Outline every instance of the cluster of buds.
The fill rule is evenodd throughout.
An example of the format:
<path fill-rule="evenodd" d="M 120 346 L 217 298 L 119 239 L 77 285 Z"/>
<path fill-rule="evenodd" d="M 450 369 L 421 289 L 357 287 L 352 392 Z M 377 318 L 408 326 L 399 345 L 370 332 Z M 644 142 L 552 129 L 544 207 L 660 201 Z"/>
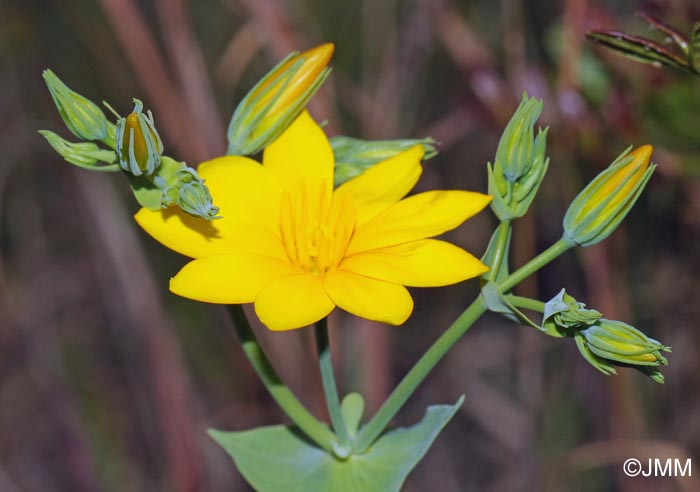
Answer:
<path fill-rule="evenodd" d="M 279 136 L 299 115 L 330 73 L 329 63 L 334 50 L 334 44 L 326 43 L 300 54 L 295 52 L 286 57 L 252 88 L 237 107 L 230 121 L 227 133 L 228 139 L 228 154 L 233 155 L 251 155 L 260 151 Z"/>
<path fill-rule="evenodd" d="M 537 192 L 548 167 L 549 160 L 546 156 L 546 141 L 547 129 L 539 129 L 535 137 L 534 128 L 543 108 L 542 101 L 524 94 L 521 102 L 505 129 L 499 142 L 494 163 L 488 163 L 488 189 L 493 198 L 491 208 L 500 220 L 511 220 L 525 215 Z"/>
<path fill-rule="evenodd" d="M 542 328 L 547 334 L 558 337 L 566 336 L 574 339 L 583 358 L 599 371 L 607 375 L 616 374 L 616 366 L 629 367 L 639 370 L 657 382 L 663 383 L 665 379 L 657 367 L 669 364 L 662 352 L 670 352 L 670 348 L 647 336 L 635 327 L 620 321 L 605 319 L 597 310 L 588 309 L 563 290 L 545 305 Z"/>
<path fill-rule="evenodd" d="M 424 153 L 423 160 L 427 160 L 437 155 L 436 142 L 430 137 L 419 139 L 407 139 L 368 141 L 345 136 L 334 136 L 329 140 L 333 151 L 335 164 L 334 179 L 334 185 L 338 186 L 351 179 L 358 176 L 371 167 L 380 162 L 393 157 L 406 150 L 418 145 L 422 146 Z"/>
<path fill-rule="evenodd" d="M 628 149 L 624 152 L 607 168 L 582 190 L 569 206 L 563 221 L 564 239 L 573 245 L 587 246 L 598 243 L 609 236 L 618 226 L 626 216 L 644 189 L 656 166 L 650 162 L 653 148 L 647 144 L 632 151 Z"/>
<path fill-rule="evenodd" d="M 175 206 L 194 216 L 210 220 L 217 218 L 219 209 L 213 205 L 210 192 L 194 169 L 163 155 L 163 145 L 155 126 L 151 111 L 144 113 L 141 101 L 135 99 L 135 109 L 125 118 L 119 117 L 116 125 L 108 121 L 101 109 L 93 102 L 68 88 L 52 71 L 46 70 L 43 75 L 61 117 L 70 131 L 84 142 L 69 142 L 53 132 L 45 130 L 40 131 L 54 150 L 68 162 L 79 167 L 96 171 L 117 172 L 121 170 L 128 179 L 136 200 L 144 207 L 154 210 Z M 108 149 L 100 147 L 95 141 L 101 141 Z"/>

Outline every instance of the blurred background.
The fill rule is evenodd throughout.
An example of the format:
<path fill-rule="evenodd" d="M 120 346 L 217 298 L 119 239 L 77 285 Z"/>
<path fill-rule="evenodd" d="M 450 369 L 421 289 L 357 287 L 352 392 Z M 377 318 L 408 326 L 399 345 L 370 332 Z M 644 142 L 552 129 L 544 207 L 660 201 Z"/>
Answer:
<path fill-rule="evenodd" d="M 74 169 L 58 157 L 35 131 L 48 128 L 68 137 L 40 75 L 49 66 L 73 89 L 96 101 L 107 100 L 124 115 L 138 96 L 153 112 L 168 154 L 193 164 L 225 152 L 225 127 L 235 106 L 252 84 L 286 53 L 327 41 L 336 43 L 333 73 L 310 107 L 315 117 L 328 120 L 327 132 L 373 139 L 431 136 L 441 142 L 440 155 L 427 163 L 418 190 L 444 187 L 486 191 L 486 162 L 493 158 L 500 133 L 524 90 L 546 101 L 541 124 L 549 126 L 550 170 L 532 212 L 516 223 L 513 262 L 518 265 L 559 238 L 564 208 L 582 186 L 630 144 L 653 143 L 659 169 L 623 226 L 605 243 L 565 255 L 521 286 L 519 293 L 548 300 L 563 287 L 610 318 L 624 319 L 673 348 L 663 387 L 631 369 L 605 378 L 581 359 L 572 340 L 554 340 L 495 316 L 486 316 L 461 340 L 397 417 L 396 425 L 416 422 L 429 404 L 454 402 L 464 392 L 467 402 L 406 482 L 405 491 L 480 492 L 580 491 L 661 492 L 700 490 L 699 478 L 627 478 L 620 465 L 627 458 L 695 458 L 695 475 L 700 467 L 700 283 L 700 80 L 684 73 L 637 64 L 588 45 L 586 29 L 617 28 L 646 36 L 650 32 L 634 11 L 647 11 L 688 32 L 700 13 L 695 0 L 638 1 L 634 0 L 199 0 L 0 0 L 0 492 L 187 491 L 250 491 L 228 457 L 204 433 L 209 426 L 233 431 L 285 421 L 249 367 L 223 310 L 177 297 L 167 292 L 168 279 L 187 261 L 149 239 L 130 218 L 137 207 L 123 178 Z M 443 289 L 414 289 L 416 312 L 403 328 L 384 327 L 336 313 L 330 326 L 342 392 L 362 391 L 372 413 L 425 349 L 477 294 L 476 281 Z M 310 330 L 274 334 L 258 330 L 279 372 L 316 415 L 326 418 Z M 480 255 L 496 222 L 486 211 L 454 232 L 450 239 Z"/>

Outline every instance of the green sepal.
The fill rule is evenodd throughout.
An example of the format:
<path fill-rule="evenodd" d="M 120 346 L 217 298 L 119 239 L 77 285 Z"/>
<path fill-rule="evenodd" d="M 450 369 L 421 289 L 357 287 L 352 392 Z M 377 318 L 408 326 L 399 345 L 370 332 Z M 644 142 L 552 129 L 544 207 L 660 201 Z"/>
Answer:
<path fill-rule="evenodd" d="M 509 275 L 509 256 L 512 233 L 512 227 L 507 223 L 501 222 L 492 235 L 485 253 L 481 259 L 481 262 L 490 267 L 490 270 L 480 277 L 486 281 L 499 283 L 506 279 Z M 507 227 L 504 251 L 503 251 L 498 265 L 494 265 L 499 246 L 499 236 L 503 233 L 501 228 Z M 496 278 L 492 278 L 494 270 L 496 273 Z"/>
<path fill-rule="evenodd" d="M 241 473 L 257 492 L 399 492 L 408 475 L 425 454 L 439 433 L 455 414 L 465 399 L 462 395 L 455 405 L 443 405 L 429 406 L 422 420 L 412 427 L 395 429 L 383 435 L 363 454 L 355 454 L 344 460 L 340 460 L 313 444 L 295 427 L 281 426 L 272 426 L 237 432 L 209 431 L 209 435 L 230 455 Z"/>
<path fill-rule="evenodd" d="M 577 347 L 582 356 L 589 364 L 602 373 L 608 376 L 618 374 L 613 364 L 609 361 L 598 356 L 591 351 L 588 346 L 584 337 L 581 333 L 577 333 L 574 337 Z"/>

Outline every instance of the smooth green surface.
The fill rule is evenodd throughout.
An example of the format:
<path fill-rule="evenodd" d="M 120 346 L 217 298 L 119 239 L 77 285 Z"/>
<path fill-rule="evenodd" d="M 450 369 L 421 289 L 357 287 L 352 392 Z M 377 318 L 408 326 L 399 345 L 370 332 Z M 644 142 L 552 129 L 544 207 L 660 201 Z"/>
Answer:
<path fill-rule="evenodd" d="M 412 427 L 396 429 L 384 435 L 364 454 L 351 456 L 345 460 L 339 460 L 310 442 L 295 428 L 284 426 L 273 426 L 238 432 L 209 431 L 210 436 L 230 455 L 245 478 L 258 492 L 399 492 L 407 476 L 428 450 L 438 434 L 460 407 L 465 397 L 461 397 L 454 405 L 443 405 L 429 406 L 422 420 Z"/>

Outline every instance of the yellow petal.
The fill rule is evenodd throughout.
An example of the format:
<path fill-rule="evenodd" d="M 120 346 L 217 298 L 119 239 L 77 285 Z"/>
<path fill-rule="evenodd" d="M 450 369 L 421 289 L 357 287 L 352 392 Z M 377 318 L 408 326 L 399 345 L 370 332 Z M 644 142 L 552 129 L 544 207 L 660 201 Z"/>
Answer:
<path fill-rule="evenodd" d="M 221 209 L 220 215 L 226 218 L 227 214 L 252 218 L 267 225 L 274 230 L 278 230 L 280 204 L 282 193 L 282 188 L 270 171 L 254 160 L 238 156 L 224 156 L 202 163 L 198 168 L 198 172 L 211 192 L 214 204 Z"/>
<path fill-rule="evenodd" d="M 220 207 L 221 219 L 209 221 L 191 216 L 177 207 L 156 211 L 141 209 L 134 218 L 146 232 L 167 247 L 187 256 L 195 258 L 229 253 L 244 252 L 264 254 L 284 259 L 286 255 L 279 234 L 279 212 L 282 189 L 266 169 L 253 160 L 241 157 L 222 157 L 202 164 L 199 168 L 199 175 L 204 178 L 212 194 L 214 204 Z"/>
<path fill-rule="evenodd" d="M 364 225 L 357 228 L 348 249 L 348 254 L 396 245 L 416 240 L 435 236 L 455 228 L 480 211 L 491 201 L 491 197 L 485 194 L 463 191 L 432 191 L 412 196 L 398 202 Z"/>
<path fill-rule="evenodd" d="M 324 278 L 324 285 L 329 296 L 337 306 L 359 317 L 394 325 L 401 325 L 407 320 L 413 309 L 413 301 L 407 289 L 403 286 L 374 279 L 346 271 L 335 271 L 327 274 Z"/>
<path fill-rule="evenodd" d="M 336 193 L 349 193 L 357 207 L 357 224 L 361 225 L 372 219 L 405 196 L 415 185 L 422 172 L 421 162 L 424 152 L 422 146 L 415 146 L 391 158 L 374 165 L 359 176 L 343 184 L 337 189 Z"/>
<path fill-rule="evenodd" d="M 328 140 L 322 129 L 316 123 L 307 111 L 303 111 L 289 127 L 271 144 L 264 151 L 263 160 L 264 166 L 271 174 L 275 176 L 280 184 L 291 193 L 295 194 L 302 190 L 306 190 L 314 194 L 323 193 L 329 200 L 332 192 L 334 162 L 333 153 Z"/>
<path fill-rule="evenodd" d="M 344 259 L 340 268 L 352 272 L 388 282 L 417 287 L 433 287 L 453 284 L 485 273 L 488 269 L 480 260 L 457 246 L 438 240 L 426 239 L 357 254 Z"/>
<path fill-rule="evenodd" d="M 310 274 L 296 274 L 280 278 L 267 285 L 259 294 L 255 300 L 255 311 L 260 319 L 270 330 L 281 331 L 304 327 L 316 322 L 329 314 L 335 306 L 325 291 L 321 278 Z"/>
<path fill-rule="evenodd" d="M 251 254 L 228 255 L 212 256 L 194 260 L 187 264 L 170 282 L 170 290 L 178 295 L 199 301 L 220 304 L 233 304 L 253 302 L 261 290 L 271 282 L 279 278 L 292 274 L 294 270 L 289 264 L 267 256 Z"/>
<path fill-rule="evenodd" d="M 151 236 L 166 247 L 191 258 L 200 258 L 209 256 L 233 253 L 257 253 L 272 256 L 281 260 L 288 258 L 279 235 L 260 222 L 246 217 L 237 217 L 233 214 L 218 220 L 210 221 L 194 217 L 175 207 L 159 211 L 142 209 L 134 216 L 137 223 Z"/>

